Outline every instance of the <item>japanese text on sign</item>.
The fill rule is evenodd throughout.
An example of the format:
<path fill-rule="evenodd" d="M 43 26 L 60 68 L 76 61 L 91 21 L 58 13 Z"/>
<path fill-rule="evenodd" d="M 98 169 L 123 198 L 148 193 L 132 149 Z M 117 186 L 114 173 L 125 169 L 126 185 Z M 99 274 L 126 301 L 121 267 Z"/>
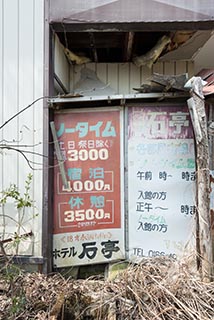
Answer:
<path fill-rule="evenodd" d="M 182 252 L 187 241 L 191 234 L 192 218 L 195 215 L 196 209 L 194 198 L 195 167 L 193 134 L 190 125 L 190 118 L 186 108 L 174 107 L 151 107 L 145 108 L 135 107 L 129 108 L 128 168 L 129 202 L 129 255 L 131 259 L 146 256 L 161 256 L 166 255 L 175 257 Z M 182 244 L 178 246 L 177 243 Z"/>
<path fill-rule="evenodd" d="M 107 111 L 103 109 L 99 112 L 87 111 L 89 112 L 77 112 L 57 114 L 55 121 L 60 150 L 64 160 L 64 164 L 68 185 L 66 188 L 63 184 L 60 172 L 57 165 L 55 168 L 55 177 L 54 186 L 55 190 L 54 203 L 54 251 L 53 255 L 56 265 L 63 265 L 72 264 L 72 260 L 76 264 L 82 264 L 88 260 L 90 260 L 94 263 L 123 256 L 123 239 L 121 205 L 120 192 L 121 194 L 121 169 L 120 116 L 121 118 L 120 110 Z M 72 245 L 65 244 L 59 236 L 64 234 L 66 239 L 73 233 L 81 234 L 88 231 L 92 235 L 99 230 L 109 230 L 113 235 L 112 230 L 118 230 L 117 237 L 113 237 L 104 240 L 86 241 L 84 239 L 80 242 L 75 241 Z"/>

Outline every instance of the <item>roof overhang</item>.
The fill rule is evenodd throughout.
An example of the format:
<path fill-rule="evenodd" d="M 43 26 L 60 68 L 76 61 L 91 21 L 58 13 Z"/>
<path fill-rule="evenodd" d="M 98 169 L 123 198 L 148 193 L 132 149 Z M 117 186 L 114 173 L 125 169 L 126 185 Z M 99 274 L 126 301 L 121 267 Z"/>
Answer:
<path fill-rule="evenodd" d="M 164 49 L 160 55 L 162 61 L 179 60 L 192 60 L 195 55 L 209 39 L 214 29 L 214 0 L 194 0 L 190 3 L 185 0 L 150 0 L 148 5 L 148 0 L 95 0 L 91 1 L 67 0 L 49 0 L 49 21 L 64 47 L 77 54 L 82 53 L 89 58 L 93 62 L 128 62 L 132 61 L 133 57 L 145 54 L 154 47 L 161 37 L 165 34 L 170 35 L 173 44 Z M 180 31 L 195 34 L 187 40 L 177 43 L 174 47 L 174 35 Z"/>
<path fill-rule="evenodd" d="M 137 31 L 146 30 L 167 30 L 172 29 L 176 30 L 193 29 L 197 30 L 201 29 L 212 29 L 214 26 L 214 1 L 210 0 L 194 0 L 190 2 L 179 0 L 150 0 L 148 6 L 148 0 L 96 0 L 92 1 L 66 0 L 51 0 L 49 4 L 49 22 L 58 25 L 59 31 L 66 26 L 66 31 L 88 31 L 91 27 L 91 31 L 99 31 L 108 29 L 109 31 L 120 30 L 124 30 L 125 26 L 130 30 L 132 29 Z M 72 30 L 69 30 L 69 25 L 72 26 Z"/>

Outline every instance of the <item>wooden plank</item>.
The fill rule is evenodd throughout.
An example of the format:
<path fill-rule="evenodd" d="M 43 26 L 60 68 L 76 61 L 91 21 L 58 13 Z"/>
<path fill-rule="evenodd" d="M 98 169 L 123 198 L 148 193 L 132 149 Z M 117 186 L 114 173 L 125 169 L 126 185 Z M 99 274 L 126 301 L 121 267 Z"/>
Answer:
<path fill-rule="evenodd" d="M 52 120 L 50 123 L 50 125 L 53 137 L 53 140 L 55 148 L 56 156 L 58 161 L 59 167 L 60 172 L 63 184 L 65 189 L 68 189 L 68 183 L 66 175 L 66 173 L 64 165 L 64 160 L 60 149 L 58 140 L 54 123 Z"/>
<path fill-rule="evenodd" d="M 177 75 L 164 75 L 156 73 L 155 72 L 152 76 L 152 82 L 154 82 L 164 86 L 165 90 L 167 90 L 167 91 L 173 88 L 173 89 L 184 90 L 184 86 L 188 80 L 187 75 L 186 73 Z"/>
<path fill-rule="evenodd" d="M 130 61 L 132 54 L 133 45 L 134 39 L 134 32 L 129 32 L 127 33 L 126 34 L 124 48 L 123 57 L 123 61 L 126 62 Z"/>
<path fill-rule="evenodd" d="M 203 137 L 202 138 L 202 133 L 201 129 L 200 122 L 196 108 L 195 102 L 193 98 L 189 98 L 191 99 L 188 99 L 188 106 L 191 117 L 191 118 L 193 125 L 194 133 L 196 141 L 199 143 L 201 142 Z"/>
<path fill-rule="evenodd" d="M 96 50 L 95 38 L 93 32 L 89 32 L 90 42 L 90 49 L 92 53 L 93 59 L 93 60 L 96 64 L 98 61 L 97 48 Z"/>
<path fill-rule="evenodd" d="M 107 22 L 99 23 L 101 22 L 93 23 L 70 23 L 66 25 L 66 32 L 90 32 L 93 27 L 93 32 L 98 32 L 102 31 L 109 32 L 125 32 L 134 31 L 143 32 L 148 31 L 148 22 L 137 21 L 139 22 L 129 22 L 131 23 L 123 22 L 118 23 L 114 22 Z M 170 30 L 195 30 L 196 26 L 195 25 L 195 21 L 175 21 L 170 21 L 166 22 L 168 23 L 163 23 L 162 21 L 151 24 L 149 24 L 149 31 L 152 32 L 152 31 L 157 32 L 157 29 L 159 32 L 163 31 L 167 32 Z M 200 26 L 197 26 L 202 30 L 213 30 L 213 25 L 212 21 L 203 20 L 205 21 L 200 21 Z M 54 24 L 54 30 L 57 32 L 63 32 L 64 30 L 61 21 Z"/>
<path fill-rule="evenodd" d="M 192 83 L 191 98 L 187 101 L 191 117 L 195 135 L 196 149 L 196 159 L 197 175 L 196 173 L 197 214 L 196 223 L 197 221 L 196 234 L 198 254 L 199 270 L 201 272 L 202 280 L 206 282 L 211 281 L 212 275 L 213 252 L 212 249 L 211 226 L 210 205 L 210 182 L 209 159 L 209 148 L 207 132 L 207 122 L 205 108 L 205 103 L 203 97 L 203 89 L 202 82 L 200 77 L 196 77 Z"/>

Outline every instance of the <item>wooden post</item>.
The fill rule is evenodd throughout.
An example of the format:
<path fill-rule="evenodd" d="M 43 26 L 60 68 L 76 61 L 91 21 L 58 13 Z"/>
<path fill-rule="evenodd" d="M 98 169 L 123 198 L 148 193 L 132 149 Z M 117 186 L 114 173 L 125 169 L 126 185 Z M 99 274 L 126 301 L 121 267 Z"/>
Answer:
<path fill-rule="evenodd" d="M 202 280 L 206 282 L 210 282 L 212 275 L 212 264 L 213 260 L 212 255 L 211 223 L 210 210 L 210 185 L 209 162 L 209 150 L 208 146 L 207 123 L 203 93 L 202 79 L 199 77 L 193 77 L 191 83 L 192 87 L 191 94 L 192 97 L 187 101 L 194 131 L 196 146 L 196 167 L 197 171 L 196 178 L 196 193 L 197 197 L 196 201 L 197 205 L 196 230 L 196 237 L 198 242 L 196 246 L 197 248 L 199 260 L 199 271 L 201 272 Z"/>
<path fill-rule="evenodd" d="M 53 137 L 54 147 L 55 145 L 56 156 L 59 164 L 59 168 L 61 175 L 62 181 L 65 188 L 66 189 L 68 189 L 69 188 L 67 179 L 64 164 L 64 160 L 60 149 L 56 132 L 54 121 L 51 121 L 50 124 L 51 129 Z"/>
<path fill-rule="evenodd" d="M 128 32 L 127 34 L 126 32 L 125 41 L 123 56 L 123 61 L 126 62 L 130 61 L 132 53 L 134 40 L 134 32 Z"/>

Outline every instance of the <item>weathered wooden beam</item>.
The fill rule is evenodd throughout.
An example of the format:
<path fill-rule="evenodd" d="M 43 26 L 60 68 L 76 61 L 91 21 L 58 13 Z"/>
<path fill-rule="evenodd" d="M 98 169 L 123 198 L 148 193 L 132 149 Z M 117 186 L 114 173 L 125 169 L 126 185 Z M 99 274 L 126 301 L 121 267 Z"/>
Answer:
<path fill-rule="evenodd" d="M 51 129 L 53 138 L 53 140 L 55 148 L 57 160 L 58 160 L 59 168 L 61 175 L 63 184 L 66 190 L 67 188 L 68 190 L 68 183 L 67 179 L 64 165 L 64 161 L 59 145 L 56 132 L 54 121 L 51 121 L 50 124 Z"/>
<path fill-rule="evenodd" d="M 125 40 L 123 56 L 123 61 L 126 62 L 130 61 L 132 54 L 134 39 L 134 32 L 128 32 L 127 34 L 126 32 Z"/>
<path fill-rule="evenodd" d="M 196 223 L 198 224 L 196 227 L 198 237 L 196 247 L 198 249 L 199 265 L 199 271 L 201 272 L 202 280 L 206 282 L 210 281 L 212 277 L 212 267 L 213 259 L 212 248 L 211 227 L 210 204 L 210 181 L 209 158 L 209 153 L 207 129 L 207 122 L 205 109 L 205 105 L 203 97 L 203 90 L 202 79 L 199 77 L 195 77 L 192 82 L 192 86 L 191 93 L 192 97 L 187 101 L 191 117 L 194 130 L 196 146 L 196 167 L 197 171 L 196 178 L 197 212 Z"/>
<path fill-rule="evenodd" d="M 68 21 L 67 23 L 63 23 L 60 21 L 49 21 L 52 28 L 55 32 L 64 32 L 65 29 L 67 33 L 68 32 L 98 32 L 102 31 L 109 32 L 127 32 L 132 31 L 139 32 L 144 31 L 149 32 L 153 31 L 157 32 L 164 31 L 168 32 L 170 30 L 213 30 L 213 20 L 206 20 L 197 22 L 197 29 L 195 21 L 168 21 L 167 23 L 163 23 L 163 21 L 155 22 L 145 22 L 143 21 L 126 23 L 128 22 L 99 22 L 81 23 L 83 22 L 77 23 L 72 23 L 72 21 Z"/>
<path fill-rule="evenodd" d="M 194 98 L 193 97 L 188 100 L 188 106 L 192 122 L 195 138 L 195 140 L 199 143 L 201 142 L 203 137 L 202 134 L 200 122 L 197 111 L 196 112 L 196 107 Z"/>
<path fill-rule="evenodd" d="M 152 93 L 159 92 L 164 92 L 165 90 L 164 91 L 164 86 L 156 84 L 143 84 L 138 88 L 133 88 L 133 90 L 135 90 L 141 93 L 149 93 L 154 92 Z"/>
<path fill-rule="evenodd" d="M 185 91 L 184 86 L 188 79 L 188 74 L 186 73 L 178 75 L 165 75 L 157 73 L 153 73 L 151 80 L 153 82 L 164 86 L 167 88 L 172 89 L 170 88 L 175 89 L 183 91 Z"/>
<path fill-rule="evenodd" d="M 91 32 L 89 32 L 90 42 L 90 48 L 93 56 L 93 60 L 96 64 L 98 62 L 98 58 L 97 51 L 95 44 L 95 38 L 93 33 Z"/>

